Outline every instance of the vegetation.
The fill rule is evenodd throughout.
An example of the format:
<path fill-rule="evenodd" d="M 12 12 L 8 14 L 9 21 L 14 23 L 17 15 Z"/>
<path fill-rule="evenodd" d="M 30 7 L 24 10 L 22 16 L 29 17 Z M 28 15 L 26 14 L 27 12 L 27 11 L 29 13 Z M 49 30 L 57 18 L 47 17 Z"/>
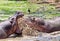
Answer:
<path fill-rule="evenodd" d="M 10 1 L 28 1 L 26 0 L 7 0 Z"/>
<path fill-rule="evenodd" d="M 23 13 L 28 15 L 28 7 L 31 11 L 31 14 L 29 15 L 37 16 L 41 16 L 45 18 L 45 17 L 48 18 L 55 16 L 59 16 L 60 14 L 60 12 L 55 9 L 55 6 L 48 4 L 38 4 L 30 3 L 26 1 L 0 1 L 0 15 L 3 15 L 1 16 L 0 17 L 1 20 L 5 20 L 6 19 L 17 11 L 20 11 L 25 12 Z"/>

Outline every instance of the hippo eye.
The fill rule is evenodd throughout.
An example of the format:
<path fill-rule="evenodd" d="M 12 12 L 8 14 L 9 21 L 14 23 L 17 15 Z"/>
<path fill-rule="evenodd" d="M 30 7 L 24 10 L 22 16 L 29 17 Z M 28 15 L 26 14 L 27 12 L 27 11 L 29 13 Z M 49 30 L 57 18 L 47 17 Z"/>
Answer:
<path fill-rule="evenodd" d="M 13 20 L 14 20 L 14 18 L 10 19 Z"/>
<path fill-rule="evenodd" d="M 13 21 L 10 21 L 10 23 L 13 23 Z"/>

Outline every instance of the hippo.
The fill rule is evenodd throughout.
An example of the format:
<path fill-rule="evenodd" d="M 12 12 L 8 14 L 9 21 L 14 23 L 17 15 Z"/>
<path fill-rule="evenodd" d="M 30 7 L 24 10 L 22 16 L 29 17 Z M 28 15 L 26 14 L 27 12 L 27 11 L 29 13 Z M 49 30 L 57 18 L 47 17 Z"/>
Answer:
<path fill-rule="evenodd" d="M 49 20 L 41 18 L 29 17 L 27 21 L 26 19 L 26 24 L 30 26 L 32 28 L 40 32 L 51 33 L 56 31 L 60 31 L 60 17 L 58 18 Z M 28 20 L 29 20 L 29 21 L 28 22 Z"/>
<path fill-rule="evenodd" d="M 0 39 L 3 39 L 9 37 L 11 34 L 19 32 L 17 30 L 19 29 L 17 20 L 20 18 L 21 18 L 25 15 L 21 12 L 16 12 L 16 14 L 15 14 L 6 20 L 0 23 Z"/>
<path fill-rule="evenodd" d="M 12 25 L 17 27 L 16 32 L 13 33 L 17 35 L 18 35 L 18 36 L 22 34 L 22 30 L 18 29 L 20 28 L 18 25 L 18 19 L 23 17 L 25 15 L 21 12 L 19 11 L 11 17 L 8 19 L 12 20 L 10 19 L 14 18 L 14 22 L 13 23 L 17 25 Z"/>

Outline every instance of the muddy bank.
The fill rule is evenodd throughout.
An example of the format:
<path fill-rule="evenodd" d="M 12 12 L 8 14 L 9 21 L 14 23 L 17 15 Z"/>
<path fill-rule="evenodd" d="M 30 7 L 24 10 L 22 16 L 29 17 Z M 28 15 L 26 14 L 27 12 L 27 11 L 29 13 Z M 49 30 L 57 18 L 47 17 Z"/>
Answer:
<path fill-rule="evenodd" d="M 60 41 L 60 34 L 53 35 L 45 33 L 42 33 L 42 36 L 38 35 L 39 36 L 26 36 L 22 37 L 10 38 L 4 39 L 0 39 L 0 41 Z M 53 34 L 54 34 L 54 33 L 53 32 Z"/>

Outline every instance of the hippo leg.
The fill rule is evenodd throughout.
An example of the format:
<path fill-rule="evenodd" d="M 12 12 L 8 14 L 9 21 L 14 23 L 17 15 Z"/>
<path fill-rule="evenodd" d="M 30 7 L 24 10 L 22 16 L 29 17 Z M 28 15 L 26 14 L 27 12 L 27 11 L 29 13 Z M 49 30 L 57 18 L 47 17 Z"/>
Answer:
<path fill-rule="evenodd" d="M 22 36 L 22 30 L 21 30 L 17 28 L 15 32 L 13 32 L 15 33 L 9 36 L 10 37 L 18 37 Z"/>
<path fill-rule="evenodd" d="M 8 38 L 7 37 L 7 35 L 5 31 L 1 29 L 0 30 L 0 39 Z"/>

